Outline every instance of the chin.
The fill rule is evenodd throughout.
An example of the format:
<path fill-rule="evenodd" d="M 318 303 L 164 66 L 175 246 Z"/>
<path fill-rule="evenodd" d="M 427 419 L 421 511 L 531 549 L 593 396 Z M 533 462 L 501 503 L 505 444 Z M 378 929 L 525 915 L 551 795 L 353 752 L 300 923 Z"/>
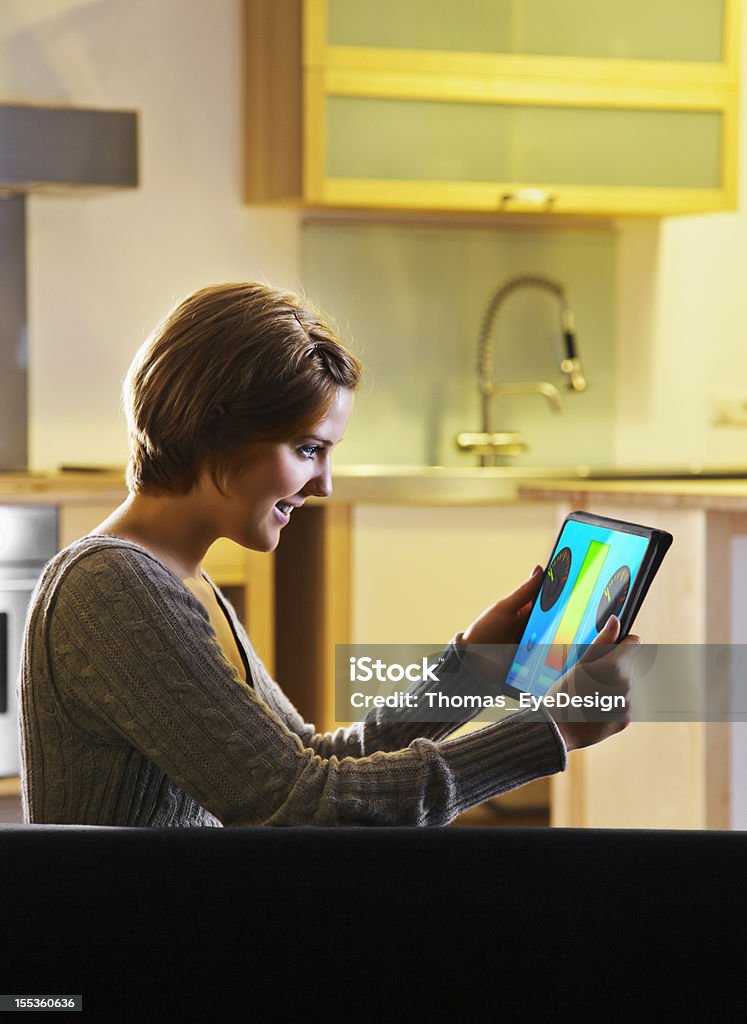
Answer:
<path fill-rule="evenodd" d="M 273 551 L 278 546 L 279 537 L 270 537 L 265 535 L 247 534 L 239 530 L 227 531 L 221 535 L 244 549 L 265 553 Z"/>
<path fill-rule="evenodd" d="M 254 536 L 250 538 L 246 537 L 239 542 L 242 546 L 248 549 L 264 553 L 268 553 L 273 551 L 277 548 L 280 538 L 279 530 L 275 535 Z"/>

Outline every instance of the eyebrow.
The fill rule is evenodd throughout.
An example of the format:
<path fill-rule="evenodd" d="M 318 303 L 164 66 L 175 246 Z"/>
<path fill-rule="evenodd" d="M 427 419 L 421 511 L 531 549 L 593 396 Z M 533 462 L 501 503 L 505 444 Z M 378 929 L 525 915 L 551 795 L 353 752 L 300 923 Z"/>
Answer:
<path fill-rule="evenodd" d="M 303 436 L 303 440 L 313 440 L 323 445 L 329 446 L 331 447 L 333 443 L 328 439 L 323 438 L 318 435 L 308 434 Z"/>

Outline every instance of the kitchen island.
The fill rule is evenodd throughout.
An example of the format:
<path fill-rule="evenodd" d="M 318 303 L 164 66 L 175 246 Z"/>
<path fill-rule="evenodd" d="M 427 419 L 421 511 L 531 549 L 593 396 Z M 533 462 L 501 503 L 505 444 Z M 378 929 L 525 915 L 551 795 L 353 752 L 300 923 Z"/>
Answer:
<path fill-rule="evenodd" d="M 747 643 L 747 595 L 743 581 L 747 576 L 747 480 L 692 480 L 688 481 L 622 480 L 598 481 L 538 481 L 520 486 L 518 494 L 523 501 L 540 501 L 553 510 L 558 524 L 570 510 L 581 509 L 610 517 L 638 521 L 672 532 L 675 540 L 634 626 L 648 644 L 677 645 L 693 665 L 703 655 L 704 645 L 739 645 Z M 747 828 L 747 732 L 742 721 L 721 721 L 639 722 L 610 742 L 572 755 L 569 771 L 551 781 L 552 823 L 558 825 L 676 828 Z M 703 686 L 707 697 L 708 679 L 703 678 Z"/>
<path fill-rule="evenodd" d="M 674 542 L 635 626 L 648 644 L 681 645 L 682 657 L 701 657 L 704 645 L 747 643 L 747 611 L 743 622 L 738 610 L 747 606 L 741 580 L 747 578 L 747 479 L 582 480 L 577 477 L 516 480 L 512 500 L 484 500 L 484 495 L 453 495 L 457 472 L 445 493 L 424 495 L 414 473 L 405 491 L 400 473 L 398 501 L 390 500 L 391 478 L 367 479 L 368 494 L 345 495 L 341 483 L 331 500 L 305 509 L 284 538 L 277 557 L 280 604 L 298 642 L 278 649 L 283 671 L 278 673 L 300 704 L 313 695 L 315 719 L 329 725 L 335 722 L 332 661 L 335 643 L 437 643 L 469 622 L 483 607 L 524 579 L 536 562 L 545 560 L 564 515 L 577 508 L 661 527 L 674 534 Z M 627 732 L 602 745 L 572 754 L 568 772 L 550 781 L 550 823 L 561 826 L 668 828 L 747 828 L 747 795 L 740 780 L 747 775 L 747 735 L 741 722 L 637 721 Z M 314 558 L 306 594 L 298 591 L 297 565 Z M 322 605 L 313 602 L 321 581 Z M 311 635 L 305 656 L 298 655 Z"/>

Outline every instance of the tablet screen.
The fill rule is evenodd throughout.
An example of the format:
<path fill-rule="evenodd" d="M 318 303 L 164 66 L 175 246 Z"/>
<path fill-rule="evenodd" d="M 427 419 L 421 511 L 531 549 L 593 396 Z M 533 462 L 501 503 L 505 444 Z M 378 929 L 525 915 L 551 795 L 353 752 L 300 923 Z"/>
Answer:
<path fill-rule="evenodd" d="M 621 615 L 651 540 L 646 536 L 571 519 L 566 521 L 550 560 L 538 599 L 535 603 L 506 681 L 508 686 L 520 691 L 540 696 L 577 660 L 603 627 L 611 614 Z"/>

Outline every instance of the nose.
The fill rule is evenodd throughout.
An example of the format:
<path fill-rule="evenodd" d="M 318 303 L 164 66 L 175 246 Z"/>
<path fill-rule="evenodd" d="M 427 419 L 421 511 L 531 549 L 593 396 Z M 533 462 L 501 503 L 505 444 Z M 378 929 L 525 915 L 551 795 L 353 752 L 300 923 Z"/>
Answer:
<path fill-rule="evenodd" d="M 309 481 L 304 491 L 315 496 L 322 497 L 328 497 L 332 492 L 331 466 L 328 458 L 319 459 L 318 470 L 315 474 Z"/>

